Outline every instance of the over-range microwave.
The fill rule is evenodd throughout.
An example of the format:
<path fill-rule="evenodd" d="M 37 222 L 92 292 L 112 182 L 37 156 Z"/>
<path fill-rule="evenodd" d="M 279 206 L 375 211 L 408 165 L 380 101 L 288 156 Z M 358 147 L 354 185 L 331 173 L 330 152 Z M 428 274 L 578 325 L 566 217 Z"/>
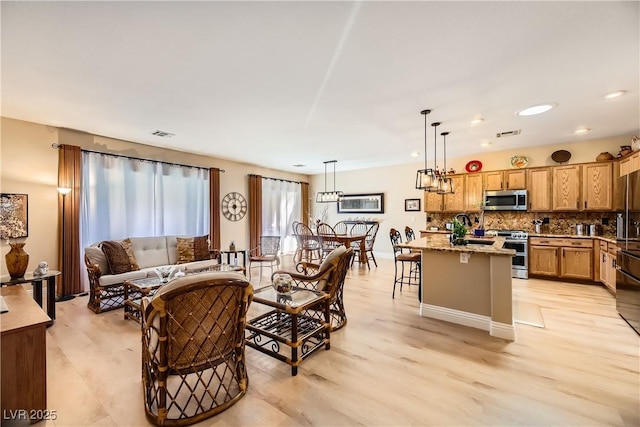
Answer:
<path fill-rule="evenodd" d="M 484 192 L 483 205 L 485 210 L 498 211 L 498 210 L 505 211 L 527 211 L 527 190 L 513 190 L 493 191 L 485 190 Z"/>

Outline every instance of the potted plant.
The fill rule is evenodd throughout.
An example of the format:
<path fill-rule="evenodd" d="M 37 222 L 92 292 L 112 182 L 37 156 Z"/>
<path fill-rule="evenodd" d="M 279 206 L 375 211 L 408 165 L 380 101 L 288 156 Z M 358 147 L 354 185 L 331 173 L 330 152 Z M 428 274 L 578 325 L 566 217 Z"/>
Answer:
<path fill-rule="evenodd" d="M 453 221 L 452 240 L 453 245 L 466 245 L 465 237 L 467 233 L 467 227 L 455 217 Z"/>

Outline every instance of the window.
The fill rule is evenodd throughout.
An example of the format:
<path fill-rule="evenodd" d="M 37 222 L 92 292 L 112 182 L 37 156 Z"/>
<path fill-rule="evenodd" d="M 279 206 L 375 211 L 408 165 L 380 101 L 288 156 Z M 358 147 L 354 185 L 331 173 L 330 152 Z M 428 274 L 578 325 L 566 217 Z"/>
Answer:
<path fill-rule="evenodd" d="M 281 236 L 281 251 L 284 253 L 294 253 L 296 246 L 296 242 L 293 234 L 292 227 L 293 221 L 301 221 L 301 187 L 299 183 L 285 181 L 269 178 L 263 178 L 262 183 L 262 235 L 276 235 Z"/>

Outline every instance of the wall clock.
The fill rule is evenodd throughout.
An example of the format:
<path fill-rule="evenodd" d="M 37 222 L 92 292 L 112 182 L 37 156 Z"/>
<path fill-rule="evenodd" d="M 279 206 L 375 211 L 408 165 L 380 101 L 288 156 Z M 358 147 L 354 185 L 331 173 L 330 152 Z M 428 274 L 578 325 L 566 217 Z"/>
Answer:
<path fill-rule="evenodd" d="M 229 220 L 233 221 L 237 221 L 243 218 L 247 211 L 247 202 L 243 195 L 237 192 L 229 192 L 222 200 L 222 212 L 225 217 Z"/>

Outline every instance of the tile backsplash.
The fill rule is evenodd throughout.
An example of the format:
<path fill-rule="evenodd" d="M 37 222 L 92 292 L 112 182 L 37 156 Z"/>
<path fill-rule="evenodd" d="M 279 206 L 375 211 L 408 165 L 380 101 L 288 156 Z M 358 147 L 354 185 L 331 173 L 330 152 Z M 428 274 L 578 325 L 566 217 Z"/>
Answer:
<path fill-rule="evenodd" d="M 589 225 L 593 224 L 602 225 L 602 235 L 616 235 L 616 220 L 617 214 L 613 212 L 548 212 L 544 213 L 534 212 L 521 212 L 503 211 L 499 212 L 485 211 L 484 216 L 484 229 L 503 229 L 522 230 L 532 233 L 534 232 L 534 220 L 549 218 L 549 224 L 544 226 L 542 232 L 552 234 L 563 234 L 568 235 L 575 234 L 575 224 L 581 224 Z M 446 213 L 428 213 L 427 218 L 426 228 L 437 227 L 441 230 L 445 229 L 445 223 L 453 220 L 456 214 Z M 478 226 L 479 213 L 469 213 L 467 214 L 474 224 L 474 228 Z"/>

